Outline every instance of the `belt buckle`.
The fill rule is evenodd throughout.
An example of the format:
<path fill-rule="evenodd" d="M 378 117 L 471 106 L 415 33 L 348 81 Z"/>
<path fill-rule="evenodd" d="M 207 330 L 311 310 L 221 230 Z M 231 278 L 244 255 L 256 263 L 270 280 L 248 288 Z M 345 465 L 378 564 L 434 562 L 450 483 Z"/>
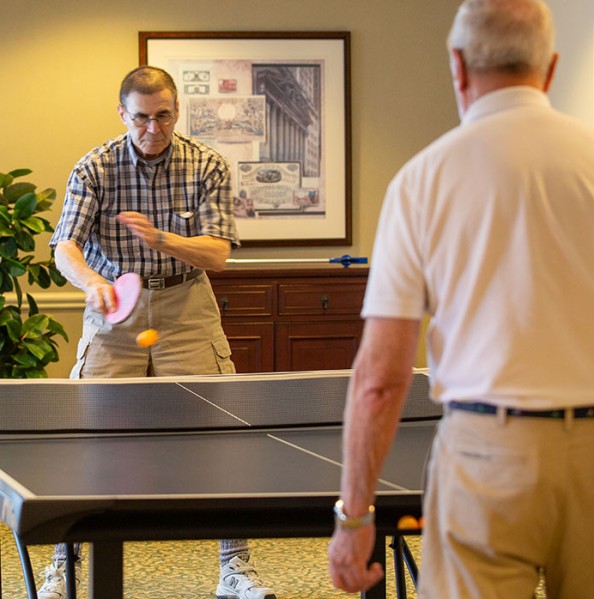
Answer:
<path fill-rule="evenodd" d="M 147 281 L 147 288 L 150 290 L 164 289 L 165 287 L 165 279 L 162 277 L 158 277 L 156 278 L 148 278 Z"/>

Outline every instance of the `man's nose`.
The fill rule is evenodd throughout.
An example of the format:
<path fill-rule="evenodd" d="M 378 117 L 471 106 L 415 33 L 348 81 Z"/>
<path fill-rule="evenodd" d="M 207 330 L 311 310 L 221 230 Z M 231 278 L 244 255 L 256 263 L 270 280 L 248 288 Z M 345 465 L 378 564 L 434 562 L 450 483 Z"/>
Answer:
<path fill-rule="evenodd" d="M 153 118 L 150 118 L 146 126 L 148 131 L 151 133 L 156 133 L 160 132 L 160 128 L 157 119 Z"/>

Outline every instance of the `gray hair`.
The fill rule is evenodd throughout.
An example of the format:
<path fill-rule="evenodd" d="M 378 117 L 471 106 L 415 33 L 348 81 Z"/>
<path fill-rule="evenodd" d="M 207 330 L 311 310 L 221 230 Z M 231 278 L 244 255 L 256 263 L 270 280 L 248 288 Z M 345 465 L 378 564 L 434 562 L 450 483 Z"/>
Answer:
<path fill-rule="evenodd" d="M 545 76 L 553 58 L 555 39 L 554 28 L 550 10 L 542 0 L 465 0 L 459 8 L 448 37 L 448 49 L 461 49 L 467 69 L 473 71 L 497 70 L 520 74 L 532 72 Z"/>
<path fill-rule="evenodd" d="M 130 93 L 135 92 L 148 95 L 167 89 L 171 89 L 175 101 L 177 97 L 177 89 L 173 78 L 164 70 L 158 67 L 146 66 L 140 66 L 129 72 L 124 78 L 121 85 L 119 97 L 121 105 L 124 105 L 127 98 Z"/>

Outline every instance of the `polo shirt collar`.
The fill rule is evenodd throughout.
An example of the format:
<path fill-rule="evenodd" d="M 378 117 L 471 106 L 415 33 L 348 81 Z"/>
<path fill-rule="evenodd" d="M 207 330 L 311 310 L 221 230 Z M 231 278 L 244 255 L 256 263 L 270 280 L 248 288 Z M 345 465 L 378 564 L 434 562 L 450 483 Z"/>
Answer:
<path fill-rule="evenodd" d="M 468 108 L 461 121 L 462 125 L 476 121 L 496 113 L 513 108 L 528 107 L 541 107 L 550 108 L 551 104 L 547 95 L 543 92 L 535 88 L 528 86 L 514 86 L 500 89 L 484 95 L 477 100 Z"/>

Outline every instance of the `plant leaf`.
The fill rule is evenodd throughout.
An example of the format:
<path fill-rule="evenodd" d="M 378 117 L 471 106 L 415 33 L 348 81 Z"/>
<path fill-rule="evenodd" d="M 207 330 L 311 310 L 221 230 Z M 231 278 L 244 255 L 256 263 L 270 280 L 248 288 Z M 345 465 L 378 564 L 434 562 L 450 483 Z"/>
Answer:
<path fill-rule="evenodd" d="M 55 266 L 54 264 L 50 264 L 48 267 L 49 272 L 52 282 L 58 286 L 64 286 L 67 282 L 67 280 L 60 272 Z"/>
<path fill-rule="evenodd" d="M 29 368 L 38 366 L 38 361 L 43 358 L 43 352 L 38 348 L 32 344 L 25 344 L 27 348 L 24 348 L 17 352 L 12 356 L 15 362 L 20 365 Z"/>
<path fill-rule="evenodd" d="M 42 339 L 37 339 L 33 341 L 25 340 L 24 345 L 28 351 L 36 357 L 39 362 L 47 358 L 45 357 L 50 357 L 54 354 L 54 350 L 52 346 L 46 341 Z"/>
<path fill-rule="evenodd" d="M 20 315 L 20 310 L 22 303 L 22 290 L 19 283 L 17 278 L 13 276 L 12 275 L 11 279 L 13 283 L 14 290 L 17 296 L 17 304 Z"/>
<path fill-rule="evenodd" d="M 27 272 L 26 268 L 18 260 L 12 259 L 6 259 L 7 264 L 9 273 L 14 277 L 22 276 Z"/>
<path fill-rule="evenodd" d="M 7 321 L 5 325 L 10 339 L 15 343 L 19 342 L 21 334 L 21 324 L 20 320 L 12 319 Z"/>
<path fill-rule="evenodd" d="M 9 176 L 10 175 L 14 178 L 15 178 L 28 175 L 34 172 L 30 169 L 24 168 L 22 169 L 16 169 L 12 171 L 9 172 Z"/>
<path fill-rule="evenodd" d="M 22 328 L 21 337 L 25 337 L 28 339 L 37 339 L 43 336 L 49 323 L 49 316 L 37 313 L 28 318 L 23 324 Z"/>
<path fill-rule="evenodd" d="M 34 298 L 28 292 L 26 295 L 29 307 L 29 316 L 32 316 L 38 314 L 39 312 L 38 306 Z"/>
<path fill-rule="evenodd" d="M 23 225 L 35 233 L 51 232 L 53 230 L 51 226 L 48 221 L 39 217 L 33 216 L 28 218 L 20 220 L 22 225 Z"/>
<path fill-rule="evenodd" d="M 17 247 L 17 242 L 14 237 L 9 237 L 0 241 L 0 257 L 5 258 L 11 259 L 17 257 L 18 248 Z M 0 224 L 0 236 L 2 228 Z"/>
<path fill-rule="evenodd" d="M 33 237 L 29 232 L 25 230 L 21 230 L 15 235 L 14 239 L 20 250 L 27 252 L 31 252 L 35 250 L 35 241 Z"/>
<path fill-rule="evenodd" d="M 49 274 L 47 270 L 42 266 L 38 264 L 33 264 L 29 266 L 30 279 L 33 279 L 28 282 L 34 282 L 40 286 L 41 288 L 46 289 L 51 286 L 51 279 Z"/>
<path fill-rule="evenodd" d="M 39 212 L 49 210 L 53 204 L 56 198 L 56 193 L 55 189 L 51 188 L 47 188 L 41 192 L 37 193 L 38 202 L 36 212 Z"/>
<path fill-rule="evenodd" d="M 14 177 L 10 174 L 0 174 L 1 178 L 0 179 L 0 186 L 1 188 L 5 188 L 12 184 Z"/>
<path fill-rule="evenodd" d="M 28 369 L 24 372 L 25 376 L 21 378 L 35 379 L 44 378 L 48 378 L 48 374 L 44 368 L 39 368 L 37 369 Z"/>
<path fill-rule="evenodd" d="M 62 325 L 50 317 L 48 325 L 48 331 L 50 331 L 52 335 L 60 335 L 65 341 L 69 340 L 68 336 L 65 330 Z"/>
<path fill-rule="evenodd" d="M 30 193 L 34 193 L 36 187 L 34 184 L 26 182 L 19 182 L 10 185 L 4 189 L 4 197 L 10 201 L 8 202 L 14 202 L 23 196 Z"/>
<path fill-rule="evenodd" d="M 16 202 L 14 207 L 13 220 L 21 220 L 28 219 L 33 213 L 37 205 L 37 195 L 32 191 L 20 196 Z"/>
<path fill-rule="evenodd" d="M 13 280 L 9 275 L 7 269 L 0 264 L 0 293 L 5 293 L 13 291 L 14 286 L 13 285 Z M 1 264 L 1 258 L 0 261 Z"/>

